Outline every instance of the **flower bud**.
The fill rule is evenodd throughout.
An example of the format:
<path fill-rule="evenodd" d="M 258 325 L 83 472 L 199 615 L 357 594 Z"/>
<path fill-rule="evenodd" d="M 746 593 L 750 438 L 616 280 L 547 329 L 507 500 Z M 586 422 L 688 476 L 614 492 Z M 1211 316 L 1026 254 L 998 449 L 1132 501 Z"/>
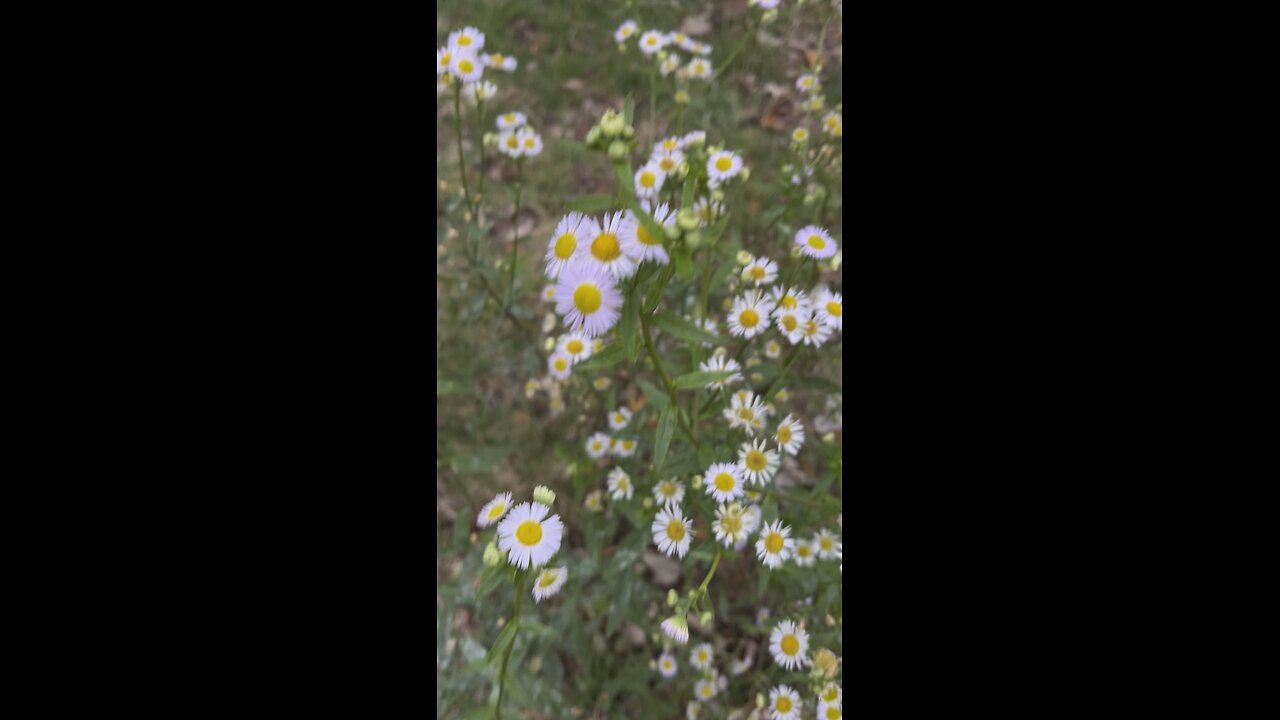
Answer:
<path fill-rule="evenodd" d="M 815 201 L 815 196 L 811 193 L 807 193 L 803 199 L 803 204 L 806 206 L 812 206 Z"/>
<path fill-rule="evenodd" d="M 601 120 L 600 127 L 604 135 L 608 137 L 616 137 L 623 133 L 626 126 L 625 118 L 611 110 L 607 110 Z"/>
<path fill-rule="evenodd" d="M 686 178 L 690 170 L 690 164 L 686 161 L 682 161 L 680 165 L 677 168 L 675 174 L 678 178 L 682 179 Z"/>
<path fill-rule="evenodd" d="M 496 145 L 497 141 L 497 137 L 495 133 L 486 132 L 483 136 L 482 141 L 484 145 L 488 147 L 492 147 Z"/>
<path fill-rule="evenodd" d="M 763 693 L 757 693 L 756 698 L 756 704 L 757 708 L 763 708 L 765 705 L 765 698 Z"/>
<path fill-rule="evenodd" d="M 676 103 L 681 104 L 688 104 L 690 101 L 690 97 L 688 93 L 684 90 L 678 90 L 675 94 L 674 99 Z"/>
<path fill-rule="evenodd" d="M 695 250 L 699 248 L 702 244 L 703 239 L 700 232 L 694 230 L 685 235 L 685 241 L 690 248 Z"/>
<path fill-rule="evenodd" d="M 542 331 L 545 333 L 549 333 L 554 329 L 556 321 L 556 317 L 554 313 L 546 313 L 542 322 Z"/>
<path fill-rule="evenodd" d="M 792 245 L 789 251 L 790 256 L 793 258 L 797 258 L 801 257 L 802 252 L 799 246 Z"/>
<path fill-rule="evenodd" d="M 722 190 L 718 189 L 713 189 L 710 194 L 711 200 L 714 202 L 722 202 L 724 198 L 724 194 Z"/>
<path fill-rule="evenodd" d="M 677 224 L 682 230 L 689 231 L 696 230 L 699 222 L 697 215 L 692 208 L 683 208 L 677 212 Z"/>
<path fill-rule="evenodd" d="M 842 251 L 838 251 L 831 259 L 830 264 L 832 271 L 837 271 L 842 263 Z"/>
<path fill-rule="evenodd" d="M 691 482 L 692 488 L 696 490 L 701 489 L 703 480 L 701 476 L 694 476 Z"/>
<path fill-rule="evenodd" d="M 551 507 L 554 502 L 556 497 L 556 493 L 547 487 L 540 485 L 534 489 L 533 497 L 535 502 Z"/>
<path fill-rule="evenodd" d="M 496 567 L 501 561 L 501 554 L 495 541 L 491 541 L 486 547 L 483 554 L 483 562 L 486 567 Z"/>
<path fill-rule="evenodd" d="M 835 437 L 833 432 L 829 432 L 822 436 L 823 441 L 829 444 L 834 444 Z"/>
<path fill-rule="evenodd" d="M 761 25 L 767 25 L 776 21 L 778 17 L 778 10 L 775 8 L 766 11 L 761 17 Z"/>
<path fill-rule="evenodd" d="M 650 497 L 645 497 L 642 502 L 643 508 L 649 509 L 653 507 L 653 499 Z"/>
<path fill-rule="evenodd" d="M 704 611 L 699 617 L 699 621 L 701 625 L 705 626 L 710 624 L 714 617 L 713 613 L 710 611 Z"/>
<path fill-rule="evenodd" d="M 555 338 L 547 337 L 544 342 L 544 350 L 549 353 L 553 351 L 555 347 Z"/>
<path fill-rule="evenodd" d="M 751 263 L 754 258 L 752 254 L 746 250 L 738 251 L 736 258 L 738 263 L 745 266 Z"/>
<path fill-rule="evenodd" d="M 664 226 L 664 232 L 667 238 L 672 241 L 675 241 L 679 239 L 681 235 L 681 231 L 678 225 L 673 224 Z"/>
<path fill-rule="evenodd" d="M 623 130 L 622 136 L 626 139 L 630 139 L 634 137 L 635 133 L 635 128 L 631 125 L 626 125 Z"/>
<path fill-rule="evenodd" d="M 750 168 L 744 165 L 741 169 L 739 174 L 744 181 L 749 180 L 751 172 L 750 173 Z"/>
<path fill-rule="evenodd" d="M 609 145 L 608 154 L 611 160 L 621 160 L 627 155 L 627 147 L 625 143 L 621 141 L 614 141 Z"/>
<path fill-rule="evenodd" d="M 586 138 L 586 143 L 591 146 L 594 146 L 599 140 L 601 136 L 601 130 L 598 125 L 592 127 L 588 132 Z"/>

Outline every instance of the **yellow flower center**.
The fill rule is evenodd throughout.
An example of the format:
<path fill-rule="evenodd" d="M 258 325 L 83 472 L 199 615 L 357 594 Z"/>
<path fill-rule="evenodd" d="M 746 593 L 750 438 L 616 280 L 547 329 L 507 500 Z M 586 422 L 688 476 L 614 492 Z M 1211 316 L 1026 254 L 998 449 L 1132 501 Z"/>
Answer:
<path fill-rule="evenodd" d="M 592 446 L 594 450 L 599 450 L 602 448 L 602 444 L 598 441 L 595 441 Z"/>
<path fill-rule="evenodd" d="M 555 369 L 558 371 L 564 371 L 567 367 L 567 362 L 562 358 L 557 358 L 554 362 Z"/>
<path fill-rule="evenodd" d="M 535 147 L 535 140 L 531 137 L 527 137 L 525 140 L 525 147 L 531 149 Z"/>
<path fill-rule="evenodd" d="M 808 88 L 812 86 L 813 82 L 812 78 L 807 77 L 802 80 L 802 87 Z"/>
<path fill-rule="evenodd" d="M 833 301 L 827 303 L 826 307 L 828 314 L 839 318 L 842 314 L 842 304 Z"/>
<path fill-rule="evenodd" d="M 488 514 L 488 519 L 495 519 L 501 516 L 505 511 L 505 504 L 498 504 L 493 507 Z"/>
<path fill-rule="evenodd" d="M 496 65 L 501 64 L 503 60 L 503 56 L 499 54 L 492 54 L 490 57 L 490 62 Z M 507 120 L 510 121 L 510 119 Z"/>
<path fill-rule="evenodd" d="M 765 543 L 766 550 L 771 553 L 778 553 L 784 548 L 784 538 L 780 533 L 774 532 L 770 532 L 766 538 Z M 786 649 L 786 638 L 783 641 L 783 648 Z M 793 651 L 787 654 L 793 654 Z"/>
<path fill-rule="evenodd" d="M 623 477 L 618 480 L 617 486 L 620 490 L 625 491 L 629 489 L 629 478 Z"/>
<path fill-rule="evenodd" d="M 841 717 L 841 710 L 837 708 L 833 707 L 829 707 L 826 714 L 827 720 L 839 720 Z"/>
<path fill-rule="evenodd" d="M 549 572 L 544 572 L 540 578 L 538 583 L 541 588 L 548 588 L 556 582 L 556 576 Z"/>
<path fill-rule="evenodd" d="M 510 123 L 514 123 L 516 119 L 514 114 L 508 114 L 504 116 L 505 122 Z"/>
<path fill-rule="evenodd" d="M 704 698 L 710 698 L 712 695 L 712 690 L 710 686 L 706 684 L 702 685 L 700 690 L 701 694 Z"/>
<path fill-rule="evenodd" d="M 683 539 L 685 535 L 685 528 L 682 522 L 676 519 L 669 520 L 667 527 L 667 534 L 670 539 L 677 542 Z"/>
<path fill-rule="evenodd" d="M 601 261 L 607 262 L 616 259 L 621 253 L 618 239 L 611 233 L 602 233 L 595 238 L 591 246 L 591 251 L 594 257 Z"/>
<path fill-rule="evenodd" d="M 777 711 L 781 713 L 786 713 L 790 711 L 792 707 L 792 703 L 789 697 L 784 695 L 778 697 L 776 705 Z"/>
<path fill-rule="evenodd" d="M 739 319 L 741 326 L 748 328 L 755 327 L 759 321 L 759 315 L 753 310 L 747 309 L 741 312 Z"/>
<path fill-rule="evenodd" d="M 797 321 L 794 315 L 787 314 L 783 316 L 782 321 L 784 328 L 789 332 L 793 331 L 797 325 Z"/>
<path fill-rule="evenodd" d="M 566 345 L 566 349 L 571 353 L 576 355 L 584 350 L 584 344 L 580 341 L 576 339 L 571 339 Z"/>
<path fill-rule="evenodd" d="M 662 243 L 654 239 L 642 225 L 638 225 L 636 232 L 638 241 L 646 245 L 658 245 Z"/>
<path fill-rule="evenodd" d="M 566 233 L 557 238 L 554 248 L 554 254 L 558 259 L 565 260 L 571 256 L 576 248 L 576 236 L 572 233 Z"/>
<path fill-rule="evenodd" d="M 793 635 L 787 634 L 781 641 L 780 645 L 783 653 L 789 656 L 795 655 L 799 649 L 799 640 Z M 774 537 L 779 537 L 778 545 L 780 549 L 781 546 L 781 537 L 775 534 Z"/>
<path fill-rule="evenodd" d="M 517 138 L 513 135 L 507 138 L 506 143 L 509 148 L 514 149 L 518 148 L 519 142 Z"/>
<path fill-rule="evenodd" d="M 657 38 L 653 36 L 649 36 L 651 37 L 646 38 L 646 44 L 650 46 L 657 44 Z"/>
<path fill-rule="evenodd" d="M 717 475 L 714 480 L 715 487 L 722 492 L 729 492 L 734 488 L 735 484 L 733 476 L 729 473 L 723 472 Z"/>
<path fill-rule="evenodd" d="M 745 462 L 746 466 L 753 471 L 757 472 L 763 470 L 766 466 L 767 462 L 764 454 L 758 450 L 752 450 L 746 454 Z"/>
<path fill-rule="evenodd" d="M 463 47 L 466 47 L 472 44 L 472 40 L 470 36 L 463 35 L 458 38 L 458 44 Z"/>
<path fill-rule="evenodd" d="M 543 535 L 543 531 L 540 522 L 533 520 L 525 520 L 517 529 L 515 534 L 517 539 L 522 545 L 529 546 L 536 545 L 541 539 Z"/>
<path fill-rule="evenodd" d="M 705 69 L 705 65 L 701 62 L 697 62 L 694 66 L 694 71 L 699 74 L 703 73 Z"/>
<path fill-rule="evenodd" d="M 826 122 L 827 128 L 835 128 L 838 124 L 838 120 L 835 116 L 827 118 Z"/>
<path fill-rule="evenodd" d="M 442 66 L 447 66 L 451 61 L 451 54 L 447 52 L 441 56 L 440 61 Z"/>
<path fill-rule="evenodd" d="M 824 250 L 826 243 L 822 237 L 816 234 L 813 234 L 808 238 L 807 242 L 809 246 L 817 250 Z"/>
<path fill-rule="evenodd" d="M 464 74 L 468 74 L 474 71 L 474 64 L 469 60 L 463 58 L 458 64 L 459 71 Z"/>
<path fill-rule="evenodd" d="M 796 547 L 796 552 L 797 556 L 802 557 L 808 557 L 811 553 L 811 548 L 806 544 L 801 544 Z"/>
<path fill-rule="evenodd" d="M 629 451 L 634 447 L 634 441 L 628 440 L 624 440 L 622 443 L 623 449 Z"/>
<path fill-rule="evenodd" d="M 758 281 L 763 279 L 767 273 L 763 267 L 757 265 L 752 267 L 749 272 L 752 278 Z"/>
<path fill-rule="evenodd" d="M 815 321 L 811 320 L 806 322 L 804 330 L 805 334 L 809 336 L 813 336 L 817 334 L 818 327 Z"/>
<path fill-rule="evenodd" d="M 782 297 L 779 304 L 784 308 L 789 309 L 795 308 L 798 304 L 797 298 L 791 294 L 787 294 Z"/>
<path fill-rule="evenodd" d="M 727 157 L 721 157 L 715 161 L 715 165 L 716 169 L 722 172 L 727 172 L 732 166 L 732 160 Z"/>
<path fill-rule="evenodd" d="M 742 521 L 740 516 L 731 514 L 726 514 L 720 521 L 721 529 L 731 535 L 736 535 L 742 528 Z"/>
<path fill-rule="evenodd" d="M 749 408 L 743 407 L 738 412 L 738 417 L 743 420 L 748 421 L 752 420 L 754 416 L 753 411 Z"/>
<path fill-rule="evenodd" d="M 675 165 L 674 158 L 666 157 L 661 160 L 659 164 L 661 168 L 664 172 L 669 172 Z"/>
<path fill-rule="evenodd" d="M 830 687 L 822 693 L 822 699 L 828 703 L 836 701 L 837 696 L 838 692 L 835 687 Z"/>
<path fill-rule="evenodd" d="M 677 148 L 678 142 L 672 139 L 668 139 L 663 141 L 662 148 L 669 151 Z"/>
<path fill-rule="evenodd" d="M 602 295 L 599 289 L 591 284 L 583 283 L 574 292 L 573 298 L 575 306 L 584 314 L 590 314 L 596 312 L 600 307 L 602 303 Z"/>
<path fill-rule="evenodd" d="M 802 129 L 798 129 L 793 132 L 793 139 L 797 141 L 804 141 L 807 137 L 807 131 Z"/>
<path fill-rule="evenodd" d="M 641 185 L 646 188 L 653 187 L 656 182 L 656 175 L 650 171 L 645 171 L 641 173 L 640 180 Z"/>
<path fill-rule="evenodd" d="M 792 438 L 792 434 L 791 430 L 788 426 L 784 425 L 779 427 L 777 434 L 778 440 L 783 444 L 789 444 Z"/>
<path fill-rule="evenodd" d="M 676 487 L 674 483 L 670 481 L 665 481 L 660 484 L 659 489 L 661 494 L 667 497 L 673 497 L 676 492 Z"/>
<path fill-rule="evenodd" d="M 820 544 L 823 550 L 833 550 L 833 541 L 828 538 L 823 538 L 820 540 Z"/>

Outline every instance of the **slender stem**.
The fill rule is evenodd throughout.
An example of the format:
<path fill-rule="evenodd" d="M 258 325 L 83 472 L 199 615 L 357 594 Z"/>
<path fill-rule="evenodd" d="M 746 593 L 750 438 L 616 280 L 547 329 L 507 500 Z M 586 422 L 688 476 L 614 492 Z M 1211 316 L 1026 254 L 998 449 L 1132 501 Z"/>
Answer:
<path fill-rule="evenodd" d="M 515 200 L 514 237 L 512 247 L 511 266 L 509 276 L 509 285 L 507 303 L 508 307 L 513 297 L 515 273 L 520 235 L 520 219 L 521 201 L 523 157 L 519 157 L 517 161 L 517 177 L 515 185 Z"/>
<path fill-rule="evenodd" d="M 502 714 L 502 706 L 505 688 L 505 680 L 508 664 L 518 633 L 518 624 L 504 653 L 499 678 L 499 692 L 496 711 L 496 720 L 501 720 Z M 511 622 L 518 623 L 520 616 L 524 594 L 524 573 L 517 573 L 516 588 L 516 597 L 515 612 Z"/>
<path fill-rule="evenodd" d="M 802 267 L 803 267 L 809 256 L 805 254 L 802 254 L 800 260 L 793 268 L 786 283 L 783 286 L 784 291 L 794 291 L 794 282 Z"/>
<path fill-rule="evenodd" d="M 485 110 L 483 101 L 478 101 L 479 126 L 478 134 L 480 138 L 479 146 L 480 160 L 477 200 L 477 213 L 483 201 L 484 193 L 485 179 L 486 175 L 485 171 L 486 153 L 483 138 L 485 122 Z"/>
<path fill-rule="evenodd" d="M 774 392 L 786 376 L 798 357 L 803 344 L 795 345 L 782 370 L 764 393 L 766 400 L 772 396 Z"/>
<path fill-rule="evenodd" d="M 646 349 L 663 383 L 671 403 L 674 407 L 677 419 L 682 430 L 698 450 L 701 447 L 687 421 L 678 402 L 676 390 L 671 379 L 665 371 L 652 339 L 645 313 L 640 313 L 640 318 L 642 333 Z"/>
<path fill-rule="evenodd" d="M 810 68 L 816 68 L 821 62 L 825 41 L 825 37 L 827 33 L 828 27 L 835 13 L 834 8 L 828 15 L 824 23 L 821 33 L 817 51 L 814 61 Z"/>
<path fill-rule="evenodd" d="M 650 79 L 650 134 L 649 143 L 651 147 L 656 141 L 656 80 L 658 72 L 658 68 L 656 64 L 651 68 Z"/>
<path fill-rule="evenodd" d="M 468 186 L 462 142 L 462 138 L 460 101 L 461 95 L 461 82 L 455 79 L 454 83 L 455 93 L 455 128 L 456 132 L 459 166 L 464 193 L 469 208 L 474 216 L 474 208 Z"/>

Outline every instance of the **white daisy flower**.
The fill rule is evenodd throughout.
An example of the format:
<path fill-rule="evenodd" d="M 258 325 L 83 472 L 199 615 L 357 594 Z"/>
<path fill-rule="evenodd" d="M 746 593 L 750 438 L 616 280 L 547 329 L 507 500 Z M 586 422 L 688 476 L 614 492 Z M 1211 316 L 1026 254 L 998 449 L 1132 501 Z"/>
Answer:
<path fill-rule="evenodd" d="M 716 683 L 712 680 L 706 679 L 700 679 L 695 684 L 694 693 L 697 700 L 704 702 L 713 699 L 717 693 Z"/>
<path fill-rule="evenodd" d="M 746 480 L 762 486 L 772 479 L 778 469 L 780 462 L 779 454 L 773 450 L 766 450 L 764 438 L 760 438 L 752 442 L 744 443 L 739 449 L 739 466 Z"/>
<path fill-rule="evenodd" d="M 732 676 L 738 676 L 744 673 L 751 668 L 753 662 L 751 654 L 749 653 L 741 659 L 735 659 L 731 665 L 730 669 Z"/>
<path fill-rule="evenodd" d="M 740 469 L 735 465 L 727 463 L 713 463 L 705 473 L 703 479 L 705 491 L 718 502 L 723 503 L 742 497 L 744 490 L 744 480 Z"/>
<path fill-rule="evenodd" d="M 793 345 L 802 342 L 804 335 L 804 324 L 810 316 L 807 310 L 803 313 L 796 308 L 789 309 L 779 308 L 774 311 L 775 323 L 777 328 L 789 341 Z"/>
<path fill-rule="evenodd" d="M 594 492 L 588 493 L 584 500 L 584 507 L 591 512 L 600 512 L 603 510 L 602 495 L 601 491 L 595 490 Z"/>
<path fill-rule="evenodd" d="M 662 187 L 666 176 L 657 164 L 651 161 L 636 171 L 634 182 L 636 197 L 643 200 L 655 198 Z"/>
<path fill-rule="evenodd" d="M 829 134 L 842 127 L 842 114 L 833 111 L 826 114 L 823 119 L 823 131 Z"/>
<path fill-rule="evenodd" d="M 712 72 L 711 63 L 704 58 L 700 57 L 692 60 L 686 67 L 687 74 L 690 78 L 701 79 L 710 79 Z"/>
<path fill-rule="evenodd" d="M 615 467 L 608 475 L 608 489 L 611 495 L 614 500 L 630 500 L 634 493 L 634 487 L 628 474 L 620 468 Z"/>
<path fill-rule="evenodd" d="M 802 704 L 798 693 L 785 684 L 772 688 L 769 697 L 769 707 L 773 720 L 799 720 Z"/>
<path fill-rule="evenodd" d="M 798 419 L 789 414 L 780 423 L 773 437 L 778 444 L 780 451 L 793 455 L 797 454 L 805 439 L 804 428 Z"/>
<path fill-rule="evenodd" d="M 585 264 L 608 272 L 613 278 L 622 279 L 634 275 L 637 265 L 635 260 L 624 253 L 619 237 L 624 213 L 605 213 L 602 224 L 589 217 L 585 220 L 580 232 L 588 242 L 580 252 Z"/>
<path fill-rule="evenodd" d="M 813 544 L 807 540 L 800 538 L 796 538 L 794 546 L 794 555 L 793 560 L 798 566 L 807 567 L 814 565 L 816 558 L 816 554 Z"/>
<path fill-rule="evenodd" d="M 731 398 L 730 407 L 724 409 L 723 415 L 729 422 L 731 427 L 744 429 L 749 435 L 753 435 L 763 421 L 767 419 L 769 411 L 757 396 L 747 391 L 740 391 Z"/>
<path fill-rule="evenodd" d="M 769 290 L 776 309 L 774 313 L 775 317 L 780 316 L 783 311 L 794 311 L 801 321 L 808 319 L 812 310 L 812 302 L 804 291 L 793 288 L 784 288 L 779 285 Z"/>
<path fill-rule="evenodd" d="M 770 284 L 777 278 L 778 270 L 777 263 L 766 257 L 753 258 L 743 269 L 741 276 L 744 281 L 751 281 L 757 286 Z"/>
<path fill-rule="evenodd" d="M 632 417 L 632 412 L 626 407 L 620 407 L 608 415 L 608 423 L 611 429 L 616 430 L 620 430 L 626 427 Z"/>
<path fill-rule="evenodd" d="M 842 543 L 837 535 L 827 530 L 823 529 L 816 534 L 813 540 L 813 544 L 817 549 L 818 556 L 822 559 L 842 559 Z"/>
<path fill-rule="evenodd" d="M 498 521 L 507 513 L 511 506 L 512 502 L 512 496 L 510 492 L 498 494 L 481 509 L 477 517 L 477 525 L 481 528 L 486 528 Z"/>
<path fill-rule="evenodd" d="M 842 294 L 828 291 L 818 296 L 815 307 L 818 321 L 833 329 L 842 330 Z"/>
<path fill-rule="evenodd" d="M 837 244 L 826 230 L 814 225 L 802 227 L 795 235 L 795 244 L 800 247 L 802 252 L 811 258 L 822 259 L 828 258 L 835 254 L 838 248 Z"/>
<path fill-rule="evenodd" d="M 516 71 L 518 63 L 515 57 L 509 56 L 505 56 L 499 53 L 483 55 L 482 59 L 488 67 L 502 70 L 508 72 Z"/>
<path fill-rule="evenodd" d="M 792 141 L 796 143 L 803 143 L 807 141 L 809 137 L 809 131 L 805 128 L 799 127 L 794 129 L 791 135 Z"/>
<path fill-rule="evenodd" d="M 569 355 L 575 365 L 576 364 L 588 358 L 592 355 L 592 344 L 586 336 L 580 333 L 570 333 L 560 337 L 556 349 Z"/>
<path fill-rule="evenodd" d="M 615 440 L 615 444 L 611 449 L 614 455 L 621 457 L 629 457 L 633 456 L 638 448 L 638 444 L 636 440 L 632 439 Z"/>
<path fill-rule="evenodd" d="M 732 151 L 722 151 L 712 154 L 707 160 L 707 173 L 712 180 L 721 181 L 734 177 L 740 172 L 743 164 L 742 159 Z"/>
<path fill-rule="evenodd" d="M 801 327 L 801 333 L 804 343 L 816 347 L 821 346 L 829 337 L 832 331 L 831 327 L 811 318 L 804 323 Z"/>
<path fill-rule="evenodd" d="M 637 23 L 633 20 L 626 20 L 616 29 L 614 36 L 616 42 L 621 43 L 633 36 L 637 30 Z"/>
<path fill-rule="evenodd" d="M 775 340 L 770 340 L 766 343 L 765 350 L 765 356 L 769 359 L 779 359 L 781 352 L 781 345 Z"/>
<path fill-rule="evenodd" d="M 828 683 L 819 693 L 819 699 L 820 703 L 837 707 L 841 707 L 842 695 L 842 690 L 840 686 L 834 683 Z"/>
<path fill-rule="evenodd" d="M 487 81 L 481 81 L 465 85 L 463 89 L 463 97 L 473 103 L 478 103 L 492 98 L 497 92 L 497 87 L 494 83 Z"/>
<path fill-rule="evenodd" d="M 663 153 L 668 153 L 682 149 L 684 145 L 684 140 L 678 137 L 672 136 L 656 142 L 653 147 L 653 154 L 656 155 Z"/>
<path fill-rule="evenodd" d="M 477 54 L 483 49 L 485 42 L 485 35 L 474 27 L 465 27 L 461 30 L 455 31 L 449 34 L 448 39 L 448 45 L 451 49 L 464 51 Z"/>
<path fill-rule="evenodd" d="M 673 503 L 678 505 L 683 500 L 685 493 L 685 489 L 684 484 L 674 478 L 658 482 L 653 489 L 653 494 L 655 499 L 660 507 L 668 503 Z"/>
<path fill-rule="evenodd" d="M 773 301 L 758 291 L 749 291 L 734 302 L 727 319 L 732 334 L 749 339 L 765 331 L 769 323 L 768 319 L 774 308 Z"/>
<path fill-rule="evenodd" d="M 653 55 L 666 46 L 667 40 L 665 34 L 655 30 L 650 30 L 642 34 L 639 41 L 639 48 L 644 55 Z"/>
<path fill-rule="evenodd" d="M 657 664 L 660 673 L 663 677 L 668 679 L 673 677 L 677 674 L 678 668 L 678 664 L 675 658 L 668 652 L 663 652 L 658 659 Z"/>
<path fill-rule="evenodd" d="M 609 436 L 603 433 L 595 433 L 586 441 L 586 450 L 589 456 L 594 459 L 598 459 L 604 456 L 608 451 L 611 440 Z"/>
<path fill-rule="evenodd" d="M 508 516 L 499 523 L 497 530 L 499 549 L 508 551 L 508 561 L 513 565 L 522 569 L 545 565 L 560 548 L 564 526 L 557 514 L 547 518 L 549 508 L 539 503 L 521 503 L 513 508 Z"/>
<path fill-rule="evenodd" d="M 545 302 L 555 302 L 555 285 L 546 285 L 542 292 L 542 300 Z"/>
<path fill-rule="evenodd" d="M 705 387 L 709 391 L 726 388 L 732 383 L 744 380 L 738 363 L 733 359 L 718 354 L 699 364 L 699 370 L 705 372 L 728 371 L 733 373 L 722 379 L 707 383 Z"/>
<path fill-rule="evenodd" d="M 678 70 L 681 65 L 682 60 L 676 53 L 669 53 L 662 61 L 659 67 L 661 75 L 665 77 Z"/>
<path fill-rule="evenodd" d="M 769 568 L 775 568 L 791 557 L 794 550 L 794 541 L 789 536 L 791 531 L 789 527 L 784 527 L 779 519 L 771 524 L 766 524 L 761 530 L 756 546 L 758 558 Z"/>
<path fill-rule="evenodd" d="M 584 214 L 577 212 L 570 212 L 559 221 L 549 241 L 544 260 L 546 264 L 545 271 L 547 276 L 552 279 L 556 278 L 568 263 L 578 252 L 579 248 L 585 247 L 587 240 L 584 236 L 583 229 Z"/>
<path fill-rule="evenodd" d="M 665 619 L 661 624 L 662 631 L 670 638 L 679 644 L 685 644 L 688 640 L 688 627 L 686 619 L 682 616 L 674 616 L 674 615 Z"/>
<path fill-rule="evenodd" d="M 555 378 L 561 380 L 567 379 L 571 373 L 571 368 L 574 362 L 572 357 L 566 353 L 561 351 L 556 351 L 551 354 L 548 359 L 548 369 L 551 375 Z"/>
<path fill-rule="evenodd" d="M 680 147 L 682 148 L 704 144 L 706 140 L 706 132 L 701 130 L 694 130 L 684 135 L 680 140 Z"/>
<path fill-rule="evenodd" d="M 777 624 L 771 634 L 770 639 L 770 651 L 774 658 L 775 662 L 790 670 L 796 669 L 805 663 L 809 640 L 807 632 L 789 620 L 783 620 Z"/>
<path fill-rule="evenodd" d="M 815 92 L 821 88 L 819 79 L 814 75 L 810 73 L 802 74 L 797 80 L 796 85 L 797 89 L 809 93 Z"/>
<path fill-rule="evenodd" d="M 567 568 L 545 569 L 538 575 L 533 585 L 532 592 L 536 602 L 540 603 L 542 599 L 548 598 L 558 593 L 567 580 Z"/>
<path fill-rule="evenodd" d="M 556 311 L 564 318 L 566 325 L 575 331 L 579 330 L 588 337 L 597 337 L 604 334 L 618 322 L 623 300 L 613 276 L 598 264 L 583 262 L 572 262 L 561 271 L 556 288 Z"/>
<path fill-rule="evenodd" d="M 820 701 L 818 706 L 817 715 L 818 720 L 841 720 L 842 716 L 842 710 L 839 705 L 829 704 Z"/>
<path fill-rule="evenodd" d="M 457 79 L 465 83 L 471 83 L 480 80 L 483 74 L 484 67 L 474 54 L 467 52 L 455 51 L 449 67 L 450 74 Z"/>
<path fill-rule="evenodd" d="M 694 209 L 702 226 L 707 226 L 712 224 L 718 220 L 726 211 L 722 202 L 700 198 L 694 203 Z"/>
<path fill-rule="evenodd" d="M 693 532 L 691 519 L 684 517 L 679 505 L 669 504 L 658 512 L 651 526 L 654 542 L 659 551 L 669 556 L 685 557 L 689 549 Z"/>
<path fill-rule="evenodd" d="M 711 666 L 713 658 L 713 650 L 710 644 L 702 643 L 692 648 L 690 656 L 690 662 L 693 667 L 700 670 L 708 670 Z"/>
<path fill-rule="evenodd" d="M 453 55 L 453 51 L 447 47 L 442 48 L 438 48 L 436 52 L 437 66 L 437 76 L 440 76 L 449 71 Z"/>
<path fill-rule="evenodd" d="M 541 153 L 543 146 L 541 135 L 526 126 L 521 128 L 517 132 L 517 136 L 520 142 L 522 154 L 527 157 L 535 157 Z"/>
<path fill-rule="evenodd" d="M 781 0 L 756 0 L 756 4 L 761 8 L 766 9 L 771 9 L 775 8 L 779 5 Z"/>
<path fill-rule="evenodd" d="M 680 149 L 665 151 L 655 151 L 650 158 L 649 163 L 657 165 L 659 170 L 666 176 L 676 171 L 685 158 L 684 154 Z"/>
<path fill-rule="evenodd" d="M 624 254 L 640 262 L 652 262 L 662 265 L 668 264 L 671 260 L 663 245 L 664 237 L 654 238 L 629 209 L 620 227 L 620 238 Z M 641 203 L 644 211 L 650 214 L 659 226 L 667 227 L 674 224 L 676 213 L 665 203 L 658 205 L 657 210 L 652 210 L 650 202 L 646 200 Z"/>
<path fill-rule="evenodd" d="M 716 512 L 716 519 L 712 525 L 716 540 L 726 547 L 733 547 L 740 542 L 745 542 L 749 535 L 748 522 L 740 505 L 734 503 L 729 505 L 721 504 Z"/>
<path fill-rule="evenodd" d="M 511 112 L 498 116 L 496 123 L 499 130 L 514 130 L 526 124 L 528 119 L 525 114 L 520 112 Z"/>
<path fill-rule="evenodd" d="M 497 143 L 497 148 L 500 153 L 512 158 L 519 158 L 522 154 L 522 150 L 521 141 L 514 130 L 503 130 L 498 134 Z"/>

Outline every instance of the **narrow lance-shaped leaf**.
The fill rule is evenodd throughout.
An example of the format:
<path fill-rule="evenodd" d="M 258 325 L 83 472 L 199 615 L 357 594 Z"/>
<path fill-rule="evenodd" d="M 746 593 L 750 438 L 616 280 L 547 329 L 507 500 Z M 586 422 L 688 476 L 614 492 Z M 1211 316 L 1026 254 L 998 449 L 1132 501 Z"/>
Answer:
<path fill-rule="evenodd" d="M 669 405 L 660 413 L 655 439 L 654 460 L 655 471 L 661 468 L 665 459 L 674 430 L 675 420 L 675 409 Z"/>
<path fill-rule="evenodd" d="M 690 342 L 719 344 L 724 342 L 723 338 L 711 333 L 687 320 L 668 312 L 656 314 L 653 318 L 653 324 L 664 331 L 676 337 Z"/>
<path fill-rule="evenodd" d="M 709 383 L 724 379 L 730 376 L 734 372 L 730 371 L 697 371 L 680 376 L 674 380 L 674 384 L 677 389 L 688 389 L 701 387 Z"/>

